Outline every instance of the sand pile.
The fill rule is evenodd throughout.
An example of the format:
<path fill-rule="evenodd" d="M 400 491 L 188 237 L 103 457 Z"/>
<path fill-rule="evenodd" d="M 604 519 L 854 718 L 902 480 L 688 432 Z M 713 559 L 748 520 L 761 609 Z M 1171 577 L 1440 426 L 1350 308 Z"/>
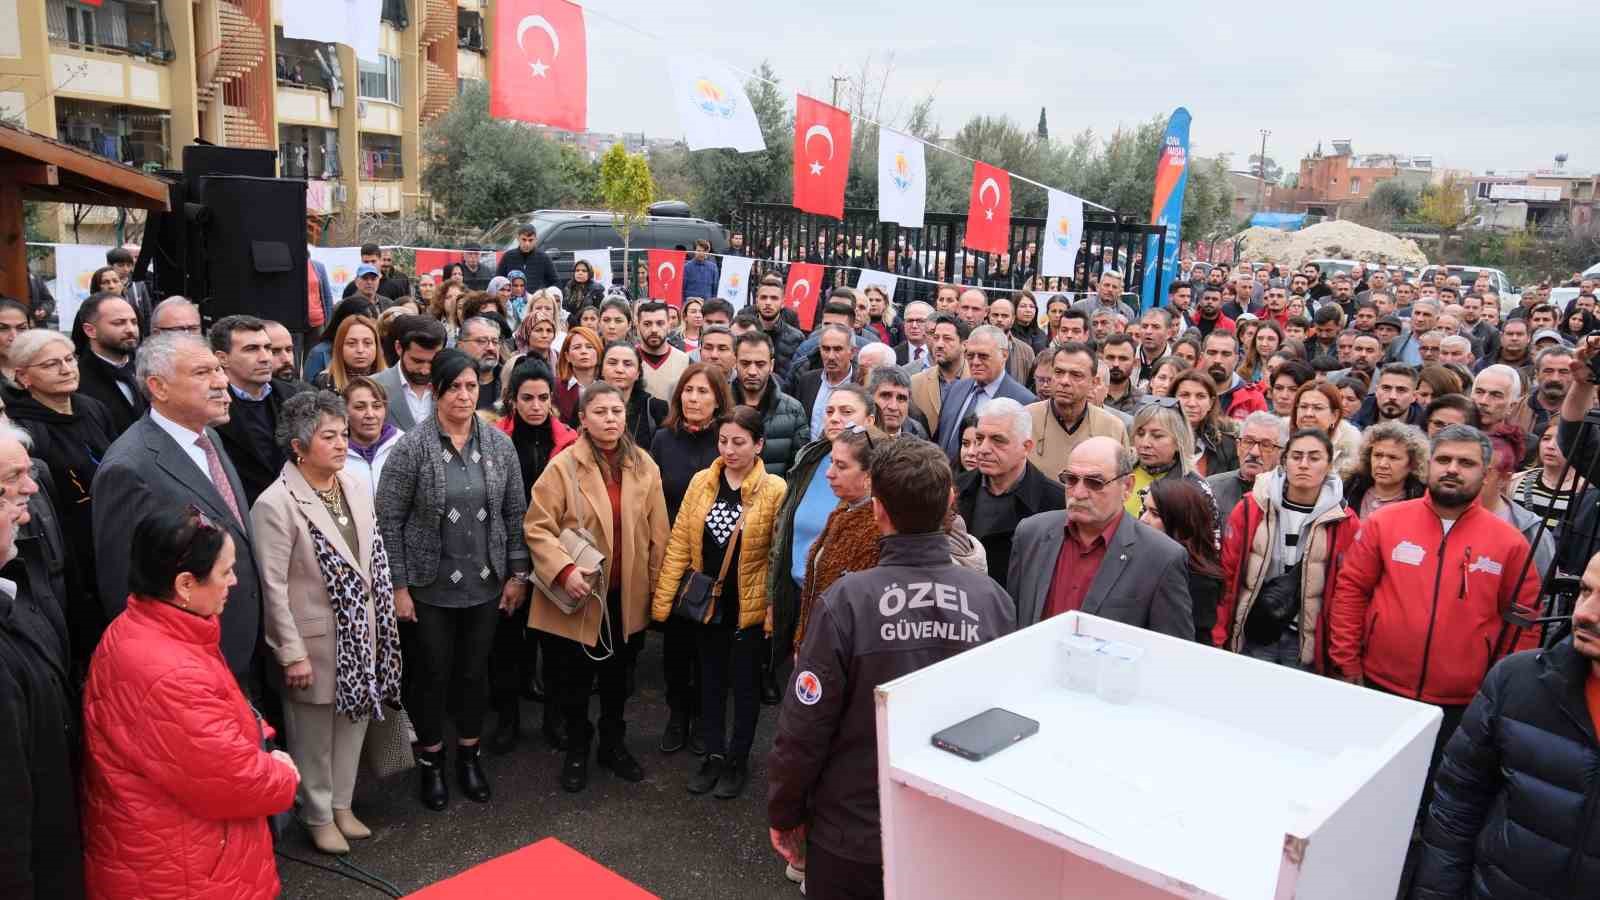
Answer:
<path fill-rule="evenodd" d="M 1247 229 L 1238 236 L 1241 259 L 1251 261 L 1287 262 L 1297 268 L 1308 260 L 1325 258 L 1348 259 L 1421 267 L 1429 262 L 1416 242 L 1346 221 L 1331 221 L 1317 224 L 1298 231 L 1289 232 L 1258 226 Z"/>

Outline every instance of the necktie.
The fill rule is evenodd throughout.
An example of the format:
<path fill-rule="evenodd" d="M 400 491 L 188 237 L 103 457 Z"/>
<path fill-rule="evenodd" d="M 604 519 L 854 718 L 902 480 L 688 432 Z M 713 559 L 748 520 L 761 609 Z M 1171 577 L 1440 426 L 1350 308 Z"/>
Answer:
<path fill-rule="evenodd" d="M 239 524 L 243 524 L 239 506 L 226 473 L 221 463 L 220 455 L 208 435 L 202 432 L 195 442 L 205 455 L 210 478 L 215 488 Z"/>

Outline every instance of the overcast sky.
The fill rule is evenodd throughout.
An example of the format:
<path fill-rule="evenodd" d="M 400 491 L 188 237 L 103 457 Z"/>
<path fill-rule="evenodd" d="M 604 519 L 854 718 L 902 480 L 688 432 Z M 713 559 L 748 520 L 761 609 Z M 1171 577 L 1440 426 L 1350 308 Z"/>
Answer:
<path fill-rule="evenodd" d="M 1102 135 L 1184 104 L 1192 114 L 1191 150 L 1205 157 L 1231 152 L 1237 169 L 1260 144 L 1259 129 L 1271 129 L 1267 153 L 1289 172 L 1321 141 L 1349 138 L 1357 153 L 1432 154 L 1435 165 L 1476 171 L 1547 168 L 1558 151 L 1570 154 L 1569 170 L 1600 170 L 1600 16 L 1584 3 L 1529 0 L 1489 4 L 1350 0 L 1324 4 L 1238 2 L 1196 3 L 1137 0 L 1090 4 L 928 1 L 895 4 L 841 0 L 663 3 L 658 0 L 593 0 L 587 19 L 590 61 L 590 128 L 597 131 L 643 131 L 652 137 L 680 134 L 665 80 L 664 56 L 682 49 L 703 52 L 746 70 L 769 58 L 789 93 L 799 90 L 826 100 L 835 67 L 857 70 L 867 55 L 895 54 L 885 113 L 889 118 L 933 91 L 937 119 L 947 135 L 976 113 L 1005 114 L 1031 129 L 1044 106 L 1053 138 L 1067 137 L 1087 127 Z M 632 22 L 663 40 L 651 40 L 601 16 Z"/>

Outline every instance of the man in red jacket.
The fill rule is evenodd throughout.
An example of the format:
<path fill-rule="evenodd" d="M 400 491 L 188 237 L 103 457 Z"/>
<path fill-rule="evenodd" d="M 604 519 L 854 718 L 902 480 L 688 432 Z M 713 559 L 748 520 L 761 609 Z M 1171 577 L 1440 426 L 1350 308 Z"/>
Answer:
<path fill-rule="evenodd" d="M 1444 717 L 1430 766 L 1429 785 L 1443 748 L 1494 661 L 1514 650 L 1537 647 L 1537 632 L 1508 627 L 1501 614 L 1514 605 L 1526 613 L 1537 609 L 1540 590 L 1539 572 L 1531 569 L 1523 576 L 1530 547 L 1520 531 L 1476 502 L 1493 452 L 1484 434 L 1469 425 L 1447 426 L 1431 439 L 1427 496 L 1386 506 L 1366 518 L 1337 575 L 1329 633 L 1329 657 L 1345 679 L 1441 707 Z"/>

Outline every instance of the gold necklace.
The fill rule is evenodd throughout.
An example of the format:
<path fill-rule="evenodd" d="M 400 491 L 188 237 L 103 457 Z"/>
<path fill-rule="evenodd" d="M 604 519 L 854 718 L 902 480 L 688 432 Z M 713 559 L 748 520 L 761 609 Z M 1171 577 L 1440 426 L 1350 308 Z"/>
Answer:
<path fill-rule="evenodd" d="M 337 479 L 335 479 L 331 488 L 326 492 L 313 488 L 314 492 L 330 514 L 336 521 L 339 526 L 343 527 L 349 525 L 349 518 L 344 508 L 342 493 Z"/>

